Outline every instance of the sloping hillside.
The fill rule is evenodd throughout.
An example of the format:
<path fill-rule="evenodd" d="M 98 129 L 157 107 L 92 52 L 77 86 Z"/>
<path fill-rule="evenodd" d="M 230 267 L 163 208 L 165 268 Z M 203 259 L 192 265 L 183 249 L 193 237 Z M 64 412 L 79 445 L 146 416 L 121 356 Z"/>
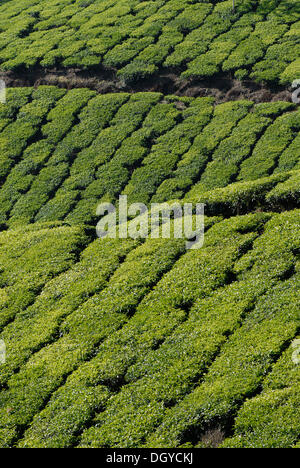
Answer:
<path fill-rule="evenodd" d="M 298 40 L 300 7 L 298 0 L 247 0 L 237 1 L 236 11 L 232 12 L 232 1 L 162 0 L 145 1 L 133 0 L 43 0 L 11 0 L 0 7 L 0 57 L 1 71 L 38 67 L 48 68 L 61 67 L 69 68 L 74 67 L 102 70 L 126 82 L 155 75 L 158 71 L 176 69 L 183 78 L 198 77 L 212 77 L 221 72 L 233 74 L 239 79 L 251 78 L 277 83 L 291 84 L 299 70 L 300 62 L 300 52 Z"/>
<path fill-rule="evenodd" d="M 44 448 L 96 447 L 104 448 L 209 448 L 300 448 L 300 106 L 291 102 L 289 87 L 300 75 L 300 8 L 297 0 L 237 0 L 234 12 L 231 1 L 161 0 L 2 0 L 0 8 L 0 76 L 8 85 L 5 104 L 0 104 L 0 348 L 5 343 L 6 355 L 0 353 L 0 448 Z M 205 203 L 205 243 L 201 249 L 187 250 L 185 239 L 98 239 L 96 206 L 105 201 L 118 205 L 119 195 L 127 195 L 129 203 Z"/>
<path fill-rule="evenodd" d="M 299 416 L 299 367 L 292 361 L 293 343 L 299 335 L 299 259 L 300 245 L 299 176 L 299 110 L 292 104 L 279 102 L 256 104 L 245 100 L 216 105 L 211 98 L 181 98 L 152 93 L 98 95 L 86 89 L 66 91 L 53 87 L 9 89 L 7 104 L 0 107 L 1 182 L 0 207 L 2 230 L 0 237 L 0 331 L 8 351 L 7 363 L 0 367 L 0 446 L 41 447 L 172 447 L 185 446 L 284 447 L 296 445 L 300 437 Z M 127 194 L 131 202 L 167 201 L 173 199 L 206 203 L 206 235 L 203 249 L 186 252 L 184 240 L 98 240 L 95 233 L 97 203 L 102 200 L 116 201 L 120 193 Z"/>
<path fill-rule="evenodd" d="M 104 200 L 116 201 L 120 193 L 127 194 L 129 202 L 160 202 L 176 199 L 206 201 L 209 214 L 224 214 L 217 202 L 227 203 L 231 214 L 247 212 L 249 202 L 252 209 L 262 204 L 277 209 L 298 203 L 297 173 L 300 169 L 299 155 L 300 147 L 300 113 L 294 104 L 280 102 L 256 104 L 246 101 L 229 102 L 216 106 L 211 98 L 179 98 L 155 93 L 117 94 L 99 95 L 87 89 L 66 91 L 53 87 L 40 87 L 36 90 L 17 88 L 9 90 L 8 104 L 1 107 L 2 131 L 0 135 L 1 161 L 0 219 L 3 226 L 14 227 L 28 223 L 64 220 L 72 224 L 94 224 L 97 204 Z"/>

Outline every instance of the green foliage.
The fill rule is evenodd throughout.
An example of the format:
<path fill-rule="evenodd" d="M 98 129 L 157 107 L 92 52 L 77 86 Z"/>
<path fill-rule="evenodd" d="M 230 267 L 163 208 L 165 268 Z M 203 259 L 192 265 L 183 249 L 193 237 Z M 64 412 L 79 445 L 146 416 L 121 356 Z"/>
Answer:
<path fill-rule="evenodd" d="M 242 79 L 250 75 L 259 81 L 281 82 L 289 85 L 299 73 L 299 9 L 294 0 L 289 2 L 246 0 L 237 3 L 233 11 L 232 1 L 156 0 L 141 2 L 137 0 L 95 0 L 79 1 L 65 0 L 59 3 L 54 0 L 27 2 L 23 0 L 11 0 L 0 7 L 0 66 L 2 70 L 17 70 L 32 69 L 37 66 L 46 67 L 76 67 L 93 70 L 101 66 L 115 71 L 121 82 L 137 81 L 155 75 L 158 70 L 179 67 L 183 77 L 210 77 L 222 72 L 234 72 L 237 78 Z"/>
<path fill-rule="evenodd" d="M 10 439 L 11 428 L 16 428 L 28 423 L 38 409 L 42 407 L 50 394 L 63 383 L 64 376 L 72 371 L 90 355 L 92 351 L 96 349 L 98 343 L 115 331 L 128 320 L 132 311 L 146 294 L 154 283 L 159 279 L 160 275 L 170 267 L 178 255 L 184 248 L 184 243 L 180 241 L 160 241 L 150 242 L 132 252 L 121 266 L 111 277 L 104 289 L 88 299 L 59 325 L 60 333 L 60 339 L 45 347 L 34 358 L 35 364 L 29 362 L 23 367 L 24 377 L 19 373 L 8 381 L 11 390 L 2 394 L 1 445 L 6 444 Z M 22 380 L 30 378 L 32 391 L 28 392 L 25 406 L 21 402 L 25 396 L 19 391 L 19 385 Z M 5 408 L 8 402 L 15 400 L 15 409 L 20 408 L 12 415 L 7 414 Z M 84 320 L 84 316 L 89 313 L 89 320 Z M 58 358 L 61 364 L 57 366 Z"/>
<path fill-rule="evenodd" d="M 211 120 L 194 139 L 192 145 L 179 161 L 176 169 L 170 174 L 171 178 L 166 178 L 161 184 L 153 198 L 153 201 L 161 202 L 176 198 L 181 198 L 188 189 L 199 177 L 208 163 L 211 154 L 217 147 L 220 142 L 231 134 L 235 126 L 249 111 L 252 106 L 252 102 L 243 101 L 231 102 L 215 106 L 213 115 Z"/>
<path fill-rule="evenodd" d="M 185 434 L 192 433 L 201 440 L 201 436 L 207 427 L 214 424 L 226 424 L 227 418 L 235 414 L 244 399 L 251 396 L 259 387 L 281 353 L 284 346 L 297 336 L 299 301 L 299 274 L 295 273 L 289 280 L 277 282 L 295 266 L 297 259 L 292 252 L 299 244 L 297 232 L 299 228 L 299 211 L 276 216 L 266 225 L 265 233 L 254 242 L 254 248 L 240 260 L 235 268 L 239 278 L 243 278 L 251 287 L 266 291 L 254 303 L 252 307 L 253 311 L 248 315 L 241 325 L 229 338 L 217 358 L 210 367 L 202 382 L 195 389 L 173 408 L 167 409 L 162 423 L 146 441 L 146 446 L 151 447 L 177 446 L 185 442 Z M 250 292 L 245 284 L 243 291 L 243 296 Z M 295 424 L 294 428 L 299 438 L 299 429 Z M 267 420 L 269 414 L 267 410 L 264 414 Z M 294 409 L 297 412 L 296 399 Z M 280 441 L 274 444 L 280 447 Z M 90 432 L 93 436 L 94 427 Z"/>
<path fill-rule="evenodd" d="M 293 344 L 283 354 L 276 364 L 273 367 L 271 373 L 263 380 L 263 390 L 262 394 L 244 403 L 238 414 L 235 424 L 235 435 L 223 443 L 222 447 L 259 448 L 291 448 L 299 438 L 299 420 L 297 412 L 297 408 L 299 404 L 299 369 L 294 363 L 292 358 L 294 350 Z"/>
<path fill-rule="evenodd" d="M 192 193 L 199 193 L 211 190 L 218 187 L 226 187 L 231 181 L 235 179 L 239 171 L 239 167 L 243 160 L 248 158 L 257 139 L 271 121 L 264 117 L 258 117 L 254 113 L 250 113 L 241 121 L 233 131 L 231 136 L 221 142 L 216 150 L 212 155 L 212 160 L 207 165 L 201 177 L 201 181 L 192 188 Z"/>
<path fill-rule="evenodd" d="M 211 98 L 181 98 L 153 93 L 137 93 L 131 96 L 126 93 L 99 95 L 84 89 L 77 89 L 67 92 L 51 87 L 42 87 L 32 93 L 32 102 L 21 107 L 17 113 L 11 114 L 12 91 L 9 90 L 9 102 L 3 111 L 4 128 L 0 134 L 0 139 L 3 143 L 3 182 L 0 192 L 0 225 L 18 226 L 31 222 L 66 220 L 71 223 L 95 224 L 95 210 L 100 201 L 115 201 L 120 193 L 128 194 L 129 202 L 162 202 L 174 199 L 205 200 L 210 214 L 220 214 L 222 209 L 232 214 L 246 212 L 251 207 L 268 206 L 270 202 L 265 196 L 276 183 L 288 179 L 287 171 L 299 169 L 298 145 L 299 114 L 293 104 L 279 102 L 258 104 L 247 101 L 239 101 L 216 105 Z M 291 187 L 291 195 L 276 198 L 275 204 L 297 203 L 297 185 Z M 18 99 L 31 94 L 18 90 L 16 94 L 16 106 Z M 282 177 L 266 179 L 268 175 L 283 173 Z M 249 184 L 234 184 L 239 180 L 253 182 Z M 16 129 L 22 130 L 17 139 Z M 12 131 L 15 136 L 13 142 L 10 137 Z"/>
<path fill-rule="evenodd" d="M 148 202 L 150 198 L 155 192 L 156 188 L 161 184 L 166 177 L 170 176 L 176 165 L 180 157 L 190 148 L 192 139 L 200 132 L 209 121 L 213 110 L 211 100 L 206 98 L 201 98 L 195 100 L 187 109 L 183 110 L 182 115 L 183 121 L 174 128 L 156 140 L 149 154 L 143 161 L 143 166 L 135 170 L 129 183 L 125 188 L 124 192 L 128 197 L 130 201 Z"/>
<path fill-rule="evenodd" d="M 206 212 L 211 215 L 216 215 L 224 213 L 231 215 L 246 213 L 255 209 L 261 209 L 289 207 L 289 201 L 298 199 L 299 185 L 297 185 L 297 178 L 299 178 L 299 171 L 294 172 L 279 174 L 249 182 L 242 182 L 231 184 L 224 188 L 215 189 L 207 192 L 201 193 L 197 196 L 197 191 L 190 195 L 187 195 L 185 201 L 190 202 L 206 204 Z"/>
<path fill-rule="evenodd" d="M 242 163 L 238 179 L 241 180 L 251 180 L 269 175 L 274 169 L 281 154 L 297 135 L 300 129 L 300 116 L 299 112 L 292 112 L 278 118 L 273 125 L 269 126 L 267 130 L 255 147 L 252 156 Z"/>
<path fill-rule="evenodd" d="M 8 89 L 8 104 L 0 106 L 1 187 L 0 197 L 0 338 L 5 341 L 8 353 L 0 374 L 0 447 L 205 447 L 211 428 L 231 429 L 231 436 L 222 442 L 223 447 L 295 447 L 299 440 L 299 370 L 292 360 L 292 344 L 299 334 L 299 202 L 299 113 L 295 104 L 282 102 L 254 104 L 248 100 L 216 104 L 213 99 L 166 96 L 159 93 L 99 94 L 83 88 L 70 91 L 50 87 Z M 268 15 L 273 7 L 268 3 L 264 12 L 252 13 L 246 4 L 234 15 L 228 13 L 230 1 L 216 4 L 172 1 L 130 2 L 67 0 L 57 3 L 46 0 L 49 10 L 38 13 L 40 2 L 29 8 L 40 34 L 54 27 L 53 18 L 84 29 L 90 40 L 97 39 L 96 30 L 114 28 L 106 11 L 110 10 L 115 22 L 139 39 L 151 37 L 151 44 L 136 57 L 156 56 L 156 47 L 161 48 L 161 58 L 169 51 L 166 37 L 176 41 L 183 35 L 197 33 L 197 22 L 219 12 L 212 20 L 229 31 L 216 34 L 207 52 L 198 58 L 219 68 L 221 62 L 212 60 L 224 40 L 230 58 L 232 42 L 253 30 L 267 47 L 278 36 L 275 29 L 263 27 L 262 15 Z M 117 239 L 95 240 L 96 206 L 103 201 L 117 202 L 119 194 L 128 194 L 129 203 L 171 201 L 205 203 L 205 243 L 201 249 L 186 251 L 184 239 Z M 278 35 L 288 24 L 277 19 Z M 72 45 L 66 33 L 64 54 Z M 107 50 L 115 50 L 115 36 Z M 22 28 L 33 28 L 30 19 Z M 81 51 L 80 47 L 72 59 L 77 60 Z M 158 22 L 148 20 L 150 13 Z M 214 33 L 211 25 L 205 33 Z"/>
<path fill-rule="evenodd" d="M 45 227 L 26 227 L 13 232 L 9 231 L 2 232 L 0 241 L 1 271 L 0 285 L 5 289 L 6 304 L 2 304 L 1 311 L 0 327 L 2 328 L 33 301 L 36 295 L 52 277 L 69 268 L 76 260 L 76 254 L 87 241 L 82 228 L 78 227 L 59 226 L 53 225 L 52 230 L 46 223 Z"/>

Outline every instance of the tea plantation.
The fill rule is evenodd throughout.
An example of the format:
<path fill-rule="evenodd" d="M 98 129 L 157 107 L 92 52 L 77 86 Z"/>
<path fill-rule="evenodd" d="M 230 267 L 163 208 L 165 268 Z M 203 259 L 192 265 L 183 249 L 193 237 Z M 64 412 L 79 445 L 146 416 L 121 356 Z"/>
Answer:
<path fill-rule="evenodd" d="M 299 368 L 292 360 L 294 340 L 299 337 L 300 167 L 300 111 L 294 104 L 281 102 L 255 104 L 248 101 L 238 101 L 215 105 L 212 98 L 181 98 L 154 93 L 123 93 L 100 95 L 86 89 L 65 90 L 41 85 L 36 88 L 9 88 L 7 104 L 0 106 L 1 187 L 0 194 L 1 231 L 0 236 L 0 336 L 6 343 L 8 356 L 0 375 L 0 447 L 170 447 L 209 446 L 214 443 L 214 431 L 222 434 L 220 445 L 226 447 L 291 447 L 299 443 Z M 95 239 L 96 207 L 100 200 L 116 201 L 120 193 L 127 194 L 130 202 L 139 201 L 147 203 L 174 199 L 206 203 L 206 237 L 203 249 L 186 251 L 184 240 L 169 239 Z"/>
<path fill-rule="evenodd" d="M 195 97 L 156 92 L 155 83 L 163 73 L 174 73 L 178 80 L 250 80 L 274 90 L 300 77 L 300 8 L 297 0 L 237 0 L 234 12 L 231 1 L 161 0 L 3 0 L 0 4 L 0 75 L 4 80 L 44 72 L 75 73 L 82 72 L 119 83 L 117 91 L 101 93 L 88 87 L 39 85 L 27 86 L 21 81 L 6 90 L 6 103 L 0 103 L 0 341 L 6 345 L 6 362 L 0 362 L 0 448 L 300 448 L 300 106 L 291 100 L 238 98 L 221 102 L 213 97 Z M 129 203 L 205 203 L 205 240 L 203 248 L 187 250 L 185 239 L 97 238 L 97 206 L 106 201 L 118 206 L 119 195 L 127 195 Z M 125 92 L 127 83 L 142 83 L 145 77 L 152 86 Z"/>
<path fill-rule="evenodd" d="M 193 0 L 154 0 L 150 1 L 128 0 L 11 0 L 0 6 L 0 60 L 1 70 L 31 69 L 35 67 L 50 68 L 54 67 L 110 70 L 122 81 L 128 82 L 141 78 L 154 76 L 158 71 L 175 69 L 182 78 L 199 77 L 209 77 L 222 73 L 229 73 L 239 79 L 252 78 L 259 81 L 290 84 L 300 72 L 300 48 L 299 43 L 300 19 L 300 6 L 298 0 L 237 0 L 236 10 L 232 12 L 232 0 L 223 1 Z"/>

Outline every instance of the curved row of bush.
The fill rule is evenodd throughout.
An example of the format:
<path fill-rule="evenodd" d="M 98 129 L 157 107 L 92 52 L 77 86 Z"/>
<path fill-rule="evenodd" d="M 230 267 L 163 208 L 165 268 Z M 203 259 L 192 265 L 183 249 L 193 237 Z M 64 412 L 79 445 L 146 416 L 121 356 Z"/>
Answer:
<path fill-rule="evenodd" d="M 300 393 L 299 392 L 299 378 L 300 380 L 299 368 L 292 359 L 295 352 L 295 344 L 299 340 L 299 336 L 287 349 L 273 367 L 271 373 L 263 380 L 263 392 L 258 396 L 245 402 L 238 413 L 235 423 L 234 431 L 235 435 L 224 442 L 223 447 L 260 448 L 279 448 L 292 447 L 299 439 L 299 417 L 298 413 Z"/>
<path fill-rule="evenodd" d="M 83 297 L 73 297 L 74 284 L 72 275 L 65 279 L 68 289 L 63 287 L 66 292 L 59 304 L 56 294 L 63 295 L 55 288 L 53 307 L 48 308 L 48 301 L 43 301 L 43 293 L 34 303 L 31 308 L 24 310 L 24 314 L 17 317 L 15 322 L 3 330 L 2 335 L 8 337 L 8 342 L 17 343 L 6 372 L 4 367 L 5 387 L 0 394 L 1 408 L 1 446 L 9 446 L 18 435 L 19 430 L 24 428 L 38 411 L 42 409 L 52 392 L 64 383 L 66 377 L 82 363 L 93 356 L 102 340 L 115 332 L 126 323 L 143 297 L 148 293 L 163 273 L 171 267 L 176 259 L 184 249 L 184 243 L 180 241 L 155 241 L 140 247 L 127 255 L 126 259 L 114 273 L 115 263 L 121 255 L 125 256 L 132 248 L 132 241 L 125 241 L 125 245 L 119 245 L 119 254 L 113 242 L 107 246 L 112 256 L 108 259 L 106 268 L 111 269 L 113 274 L 103 282 L 103 277 L 98 275 L 96 264 L 90 275 L 94 278 L 95 290 L 90 292 L 83 286 Z M 31 324 L 31 329 L 24 341 L 20 339 L 24 330 L 24 325 L 28 319 Z M 11 376 L 11 373 L 22 364 L 20 371 Z M 95 257 L 95 261 L 99 260 L 103 246 L 100 246 L 100 253 Z M 30 382 L 30 386 L 25 385 L 26 390 L 24 394 L 24 382 Z M 10 406 L 14 408 L 13 412 L 7 411 Z M 45 323 L 45 312 L 47 316 L 47 327 Z M 67 310 L 64 304 L 70 302 Z M 178 321 L 182 314 L 178 312 Z"/>
<path fill-rule="evenodd" d="M 233 419 L 246 398 L 250 398 L 258 392 L 267 374 L 272 370 L 272 366 L 281 355 L 283 351 L 297 336 L 299 328 L 299 258 L 297 254 L 299 250 L 299 210 L 274 216 L 266 226 L 266 235 L 262 235 L 254 244 L 254 249 L 246 254 L 236 266 L 236 272 L 247 282 L 253 280 L 252 285 L 256 288 L 270 287 L 267 293 L 259 298 L 254 308 L 242 323 L 240 328 L 230 336 L 220 353 L 210 367 L 202 382 L 189 394 L 171 408 L 167 410 L 162 422 L 155 432 L 147 437 L 146 446 L 155 447 L 178 446 L 190 441 L 202 447 L 202 439 L 208 429 L 220 426 L 226 430 L 231 429 Z M 290 446 L 299 439 L 299 424 L 291 427 L 292 436 L 286 446 Z M 96 443 L 94 428 L 87 431 L 84 442 L 91 440 Z M 280 433 L 281 419 L 276 422 L 273 418 L 273 427 Z M 287 373 L 282 375 L 292 387 L 293 381 Z M 285 428 L 290 424 L 290 412 L 286 413 Z M 299 369 L 293 362 L 294 374 L 299 376 Z M 294 415 L 298 414 L 296 399 L 294 400 Z M 284 402 L 281 408 L 281 414 L 284 414 Z M 276 413 L 273 409 L 272 414 L 275 419 Z M 280 439 L 276 446 L 282 446 Z M 249 291 L 245 288 L 244 294 Z M 101 428 L 96 431 L 102 432 Z"/>
<path fill-rule="evenodd" d="M 239 234 L 239 224 L 235 228 L 228 222 L 208 234 L 207 249 L 187 253 L 176 263 L 169 274 L 165 275 L 150 294 L 150 289 L 164 271 L 171 268 L 176 258 L 184 252 L 183 241 L 151 240 L 128 254 L 126 260 L 106 283 L 97 273 L 102 266 L 104 277 L 115 268 L 121 253 L 126 254 L 134 245 L 133 240 L 119 246 L 115 240 L 103 244 L 99 240 L 87 248 L 80 261 L 67 273 L 50 282 L 32 305 L 17 316 L 14 322 L 4 328 L 2 335 L 8 344 L 8 350 L 11 354 L 8 364 L 4 366 L 1 380 L 8 387 L 1 392 L 3 424 L 1 430 L 4 445 L 10 443 L 12 433 L 17 436 L 19 428 L 27 424 L 53 391 L 63 383 L 63 377 L 74 370 L 80 364 L 93 356 L 92 350 L 104 337 L 109 342 L 102 347 L 109 353 L 103 363 L 92 360 L 79 371 L 81 378 L 89 376 L 88 367 L 97 366 L 97 376 L 101 375 L 99 365 L 103 370 L 103 383 L 113 386 L 129 365 L 133 363 L 141 353 L 147 353 L 186 318 L 185 308 L 202 295 L 206 295 L 226 281 L 233 261 L 257 234 Z M 90 261 L 90 255 L 94 255 L 95 263 L 90 270 L 95 286 L 87 290 L 83 283 L 83 291 L 91 296 L 88 300 L 82 293 L 74 296 L 74 276 L 83 272 Z M 26 405 L 24 406 L 24 393 L 19 384 L 25 381 L 30 382 L 30 390 L 26 391 Z M 260 215 L 258 222 L 252 221 L 250 227 L 261 226 Z M 125 343 L 134 339 L 131 353 Z M 103 251 L 104 258 L 100 264 L 96 263 Z M 7 414 L 7 404 L 15 409 Z M 220 249 L 223 253 L 222 261 L 216 262 L 220 255 Z M 28 329 L 26 337 L 22 337 L 27 323 Z M 127 352 L 121 352 L 120 346 L 126 346 Z M 242 220 L 240 229 L 246 229 Z M 134 342 L 140 335 L 140 344 Z M 173 284 L 173 294 L 168 291 Z M 137 306 L 136 314 L 130 318 Z M 114 256 L 107 257 L 113 250 Z M 53 307 L 48 307 L 52 300 Z M 138 305 L 144 295 L 145 299 Z"/>
<path fill-rule="evenodd" d="M 83 429 L 97 409 L 106 409 L 96 420 L 97 429 L 91 429 L 84 435 L 82 444 L 96 446 L 112 445 L 129 446 L 139 445 L 144 436 L 153 430 L 164 415 L 169 413 L 168 407 L 174 405 L 180 397 L 190 393 L 197 381 L 219 352 L 225 352 L 222 363 L 229 361 L 226 367 L 220 365 L 230 383 L 239 368 L 244 377 L 239 381 L 244 382 L 248 367 L 244 365 L 246 357 L 257 366 L 259 362 L 269 365 L 265 355 L 254 359 L 252 353 L 259 354 L 258 350 L 243 343 L 242 339 L 256 343 L 262 329 L 268 330 L 268 337 L 273 333 L 275 339 L 265 341 L 271 349 L 270 360 L 278 353 L 277 341 L 292 339 L 297 324 L 298 294 L 299 284 L 295 285 L 295 316 L 291 315 L 293 300 L 289 303 L 290 314 L 286 315 L 282 299 L 279 307 L 281 317 L 274 317 L 278 293 L 287 290 L 286 295 L 290 301 L 292 291 L 282 279 L 285 275 L 293 275 L 293 269 L 297 263 L 299 218 L 299 212 L 274 216 L 261 214 L 232 219 L 217 224 L 207 232 L 206 250 L 187 253 L 160 282 L 138 307 L 134 316 L 99 347 L 96 357 L 81 365 L 52 397 L 45 409 L 36 415 L 22 442 L 21 446 L 70 446 L 76 442 L 78 432 Z M 78 359 L 77 346 L 83 348 L 84 320 L 71 320 L 75 328 L 71 338 L 80 344 L 72 347 L 72 358 L 67 343 L 60 339 L 59 353 L 55 344 L 34 355 L 20 373 L 8 381 L 11 391 L 2 393 L 5 409 L 10 401 L 16 410 L 5 421 L 5 433 L 7 438 L 19 420 L 28 423 L 38 407 L 34 405 L 37 396 L 53 390 L 50 375 L 50 363 L 58 359 L 59 354 L 69 367 L 74 359 Z M 18 383 L 24 379 L 31 376 L 32 392 L 27 394 L 27 420 L 18 406 Z M 241 348 L 238 355 L 243 361 L 233 366 L 235 355 L 233 351 L 237 346 Z M 140 263 L 139 249 L 131 254 Z M 215 280 L 218 290 L 209 292 Z M 153 251 L 149 242 L 147 250 L 151 258 Z M 62 370 L 55 368 L 55 378 Z M 220 262 L 220 250 L 223 254 L 222 266 Z M 252 322 L 254 336 L 250 334 Z M 88 325 L 90 337 L 93 330 Z M 232 385 L 227 390 L 231 396 Z M 167 315 L 165 323 L 163 309 Z M 230 271 L 235 272 L 236 280 Z M 252 376 L 252 363 L 249 370 Z M 168 296 L 162 292 L 167 289 Z M 188 305 L 188 317 L 185 310 Z M 258 384 L 255 378 L 253 386 Z"/>
<path fill-rule="evenodd" d="M 70 268 L 76 259 L 83 245 L 89 241 L 82 227 L 78 226 L 71 227 L 67 226 L 55 227 L 51 228 L 46 227 L 27 227 L 14 231 L 5 231 L 0 233 L 0 253 L 1 271 L 0 275 L 1 297 L 0 331 L 8 323 L 12 321 L 18 313 L 22 311 L 33 302 L 46 283 L 55 276 Z"/>
<path fill-rule="evenodd" d="M 126 93 L 99 95 L 87 89 L 67 91 L 52 87 L 8 89 L 8 103 L 0 106 L 0 144 L 3 164 L 0 192 L 0 337 L 7 346 L 7 362 L 0 368 L 0 447 L 171 447 L 208 446 L 213 431 L 220 431 L 223 447 L 290 447 L 299 445 L 299 367 L 292 359 L 293 343 L 299 334 L 299 234 L 300 212 L 299 112 L 292 103 L 257 103 L 239 101 L 218 105 L 210 98 L 181 98 L 154 93 Z M 128 195 L 129 201 L 157 202 L 174 200 L 206 204 L 206 232 L 204 248 L 187 251 L 184 239 L 133 239 L 94 240 L 97 219 L 95 208 L 100 201 L 116 201 L 121 193 Z M 20 133 L 14 143 L 12 137 L 17 129 Z"/>
<path fill-rule="evenodd" d="M 271 2 L 254 0 L 238 2 L 234 12 L 231 0 L 216 2 L 189 0 L 158 0 L 141 2 L 137 0 L 65 0 L 58 2 L 51 0 L 11 0 L 0 8 L 0 66 L 1 70 L 29 69 L 37 65 L 47 68 L 57 66 L 93 69 L 99 65 L 116 71 L 120 80 L 131 81 L 153 75 L 161 68 L 180 67 L 183 78 L 194 76 L 205 77 L 228 72 L 234 73 L 237 78 L 251 77 L 261 81 L 279 81 L 291 84 L 299 70 L 299 50 L 298 37 L 300 13 L 297 1 L 276 0 Z"/>
<path fill-rule="evenodd" d="M 40 87 L 36 90 L 24 88 L 9 90 L 8 105 L 0 105 L 0 135 L 2 184 L 0 191 L 0 225 L 14 227 L 29 223 L 65 220 L 72 224 L 92 224 L 96 222 L 96 207 L 102 201 L 115 201 L 121 193 L 126 194 L 129 202 L 162 202 L 174 199 L 205 199 L 226 202 L 230 190 L 227 186 L 240 180 L 242 185 L 232 185 L 235 192 L 248 191 L 252 194 L 261 183 L 254 181 L 278 173 L 279 181 L 282 174 L 299 168 L 299 113 L 293 104 L 276 102 L 256 105 L 249 101 L 239 101 L 216 105 L 211 98 L 180 98 L 153 93 L 139 93 L 132 95 L 125 93 L 101 95 L 86 89 L 76 89 L 68 92 L 54 87 Z M 296 180 L 293 194 L 282 193 L 287 204 L 289 198 L 297 202 L 297 185 Z M 240 202 L 248 207 L 248 197 Z M 236 209 L 245 212 L 243 206 Z"/>
<path fill-rule="evenodd" d="M 19 275 L 29 278 L 35 273 L 40 276 L 45 266 L 41 253 L 34 264 L 27 262 L 37 245 L 44 252 L 46 232 L 50 236 L 47 240 L 57 252 L 48 252 L 59 266 L 43 283 L 31 298 L 32 305 L 24 303 L 13 322 L 2 328 L 1 338 L 7 342 L 8 362 L 1 369 L 1 423 L 0 438 L 2 447 L 12 446 L 27 427 L 21 447 L 67 447 L 79 443 L 78 435 L 99 411 L 92 428 L 83 434 L 80 444 L 84 446 L 140 446 L 146 438 L 148 446 L 177 446 L 186 442 L 200 443 L 208 425 L 226 425 L 247 397 L 254 393 L 286 345 L 296 337 L 299 324 L 299 257 L 299 210 L 277 215 L 260 213 L 222 220 L 216 218 L 208 219 L 205 248 L 185 253 L 183 241 L 151 240 L 139 246 L 139 242 L 130 240 L 95 241 L 86 247 L 89 240 L 83 230 L 58 225 L 35 225 L 25 229 L 26 237 L 20 240 L 21 229 L 2 234 L 1 255 L 12 258 L 7 264 L 7 272 L 2 274 L 2 296 L 9 291 L 8 274 L 12 277 L 16 286 L 22 281 L 16 275 L 22 264 L 28 268 Z M 286 397 L 293 409 L 296 394 L 292 387 L 299 371 L 283 354 L 264 384 L 266 394 L 276 385 L 289 387 L 276 407 L 286 425 L 290 424 L 290 414 L 283 413 Z M 64 233 L 73 249 L 77 249 L 76 259 L 62 249 L 69 262 L 59 258 L 58 235 Z M 247 445 L 247 433 L 237 418 L 237 436 L 225 444 Z M 292 445 L 300 437 L 296 422 L 289 437 L 284 431 L 278 445 Z M 266 401 L 263 394 L 249 402 L 255 408 Z M 265 445 L 277 444 L 266 437 L 273 431 L 271 426 L 266 431 Z M 280 433 L 276 413 L 272 413 L 274 430 Z M 196 387 L 203 374 L 204 383 Z M 241 410 L 241 419 L 248 406 Z M 14 257 L 17 248 L 19 258 Z"/>

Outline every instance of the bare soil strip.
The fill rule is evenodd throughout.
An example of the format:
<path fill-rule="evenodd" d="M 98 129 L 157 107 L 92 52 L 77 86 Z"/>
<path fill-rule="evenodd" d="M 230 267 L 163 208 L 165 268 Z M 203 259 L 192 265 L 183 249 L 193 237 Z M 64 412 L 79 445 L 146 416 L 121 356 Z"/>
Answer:
<path fill-rule="evenodd" d="M 118 79 L 114 70 L 96 70 L 86 71 L 78 69 L 45 69 L 38 67 L 32 70 L 0 72 L 0 79 L 3 79 L 8 87 L 15 87 L 47 85 L 54 85 L 68 89 L 79 88 L 89 88 L 103 94 L 114 92 L 158 92 L 180 96 L 195 97 L 214 97 L 217 104 L 224 102 L 245 99 L 251 100 L 256 103 L 282 101 L 291 102 L 291 91 L 281 86 L 272 86 L 264 83 L 260 84 L 253 81 L 240 81 L 224 75 L 216 76 L 206 79 L 195 79 L 183 80 L 179 78 L 178 71 L 162 71 L 149 78 L 129 83 L 124 83 Z"/>

